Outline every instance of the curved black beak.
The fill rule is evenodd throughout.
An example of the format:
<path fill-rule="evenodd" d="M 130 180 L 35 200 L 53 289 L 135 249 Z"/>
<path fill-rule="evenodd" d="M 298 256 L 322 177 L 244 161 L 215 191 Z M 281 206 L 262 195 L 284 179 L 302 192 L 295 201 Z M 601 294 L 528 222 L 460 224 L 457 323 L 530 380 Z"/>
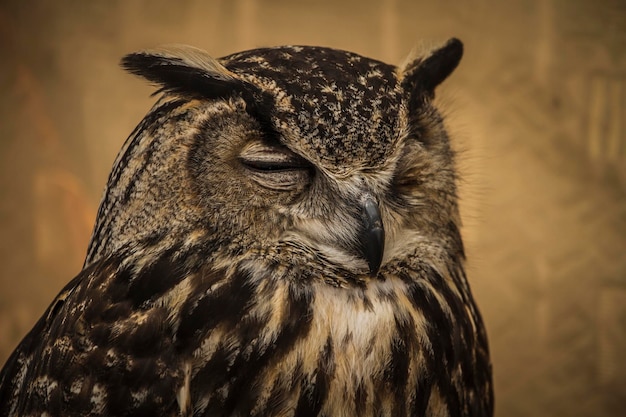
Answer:
<path fill-rule="evenodd" d="M 367 261 L 370 271 L 372 277 L 378 273 L 383 258 L 385 239 L 385 234 L 379 208 L 377 202 L 372 198 L 366 198 L 363 204 L 363 226 L 360 237 L 361 241 L 361 249 L 363 255 Z"/>

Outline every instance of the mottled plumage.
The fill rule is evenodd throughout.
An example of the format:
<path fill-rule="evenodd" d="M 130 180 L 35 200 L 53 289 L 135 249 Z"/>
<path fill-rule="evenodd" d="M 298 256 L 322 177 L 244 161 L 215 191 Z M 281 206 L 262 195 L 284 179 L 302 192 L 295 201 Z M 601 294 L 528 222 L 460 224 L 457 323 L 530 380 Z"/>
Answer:
<path fill-rule="evenodd" d="M 277 47 L 242 52 L 216 60 L 197 49 L 177 46 L 127 55 L 121 65 L 159 86 L 162 97 L 126 141 L 113 167 L 100 208 L 83 271 L 67 285 L 9 359 L 0 376 L 0 416 L 122 416 L 491 416 L 494 408 L 486 333 L 465 277 L 453 153 L 440 114 L 432 103 L 435 88 L 455 69 L 462 55 L 462 43 L 455 39 L 399 68 L 348 52 L 318 47 Z"/>

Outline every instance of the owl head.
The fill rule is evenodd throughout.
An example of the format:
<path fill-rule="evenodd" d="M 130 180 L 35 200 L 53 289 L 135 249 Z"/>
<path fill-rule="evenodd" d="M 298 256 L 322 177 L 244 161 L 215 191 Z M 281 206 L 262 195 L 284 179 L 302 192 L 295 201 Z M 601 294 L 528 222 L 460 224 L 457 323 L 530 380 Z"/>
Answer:
<path fill-rule="evenodd" d="M 127 140 L 114 165 L 100 208 L 86 263 L 121 252 L 139 266 L 164 253 L 193 253 L 184 262 L 213 262 L 218 267 L 242 257 L 297 268 L 316 268 L 343 279 L 361 281 L 384 273 L 385 269 L 410 257 L 464 256 L 460 239 L 453 156 L 440 114 L 433 104 L 435 88 L 453 72 L 461 58 L 463 49 L 461 41 L 455 39 L 417 58 L 400 68 L 348 52 L 329 48 L 296 46 L 255 49 L 215 59 L 198 49 L 176 46 L 134 53 L 123 58 L 122 67 L 158 85 L 159 100 Z"/>

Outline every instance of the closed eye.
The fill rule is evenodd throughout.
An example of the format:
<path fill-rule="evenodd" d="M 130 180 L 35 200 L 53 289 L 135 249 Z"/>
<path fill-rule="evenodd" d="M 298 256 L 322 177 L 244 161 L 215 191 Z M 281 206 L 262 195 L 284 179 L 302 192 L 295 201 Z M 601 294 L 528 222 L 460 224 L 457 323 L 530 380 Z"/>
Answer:
<path fill-rule="evenodd" d="M 288 171 L 295 170 L 310 169 L 311 165 L 308 161 L 284 147 L 280 146 L 268 145 L 261 142 L 253 142 L 245 147 L 239 155 L 240 162 L 248 168 L 256 171 L 267 172 Z"/>
<path fill-rule="evenodd" d="M 286 171 L 304 169 L 310 168 L 310 165 L 305 161 L 294 160 L 290 159 L 286 160 L 282 160 L 278 155 L 272 155 L 271 157 L 267 158 L 248 159 L 240 158 L 241 162 L 247 167 L 254 170 L 259 171 L 273 172 L 280 171 Z"/>
<path fill-rule="evenodd" d="M 270 144 L 265 141 L 252 141 L 245 146 L 240 153 L 238 157 L 239 161 L 250 173 L 250 178 L 262 187 L 278 191 L 301 190 L 309 184 L 315 170 L 310 162 L 298 155 L 281 144 Z"/>

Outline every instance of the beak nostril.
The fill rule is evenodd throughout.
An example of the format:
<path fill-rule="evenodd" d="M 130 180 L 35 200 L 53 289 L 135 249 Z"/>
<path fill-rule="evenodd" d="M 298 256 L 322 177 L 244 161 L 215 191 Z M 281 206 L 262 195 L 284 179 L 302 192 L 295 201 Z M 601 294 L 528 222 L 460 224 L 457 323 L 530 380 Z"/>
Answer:
<path fill-rule="evenodd" d="M 361 246 L 363 255 L 367 261 L 370 271 L 370 276 L 375 276 L 380 268 L 384 252 L 385 234 L 379 207 L 374 198 L 368 197 L 363 204 L 363 222 L 361 236 Z"/>

